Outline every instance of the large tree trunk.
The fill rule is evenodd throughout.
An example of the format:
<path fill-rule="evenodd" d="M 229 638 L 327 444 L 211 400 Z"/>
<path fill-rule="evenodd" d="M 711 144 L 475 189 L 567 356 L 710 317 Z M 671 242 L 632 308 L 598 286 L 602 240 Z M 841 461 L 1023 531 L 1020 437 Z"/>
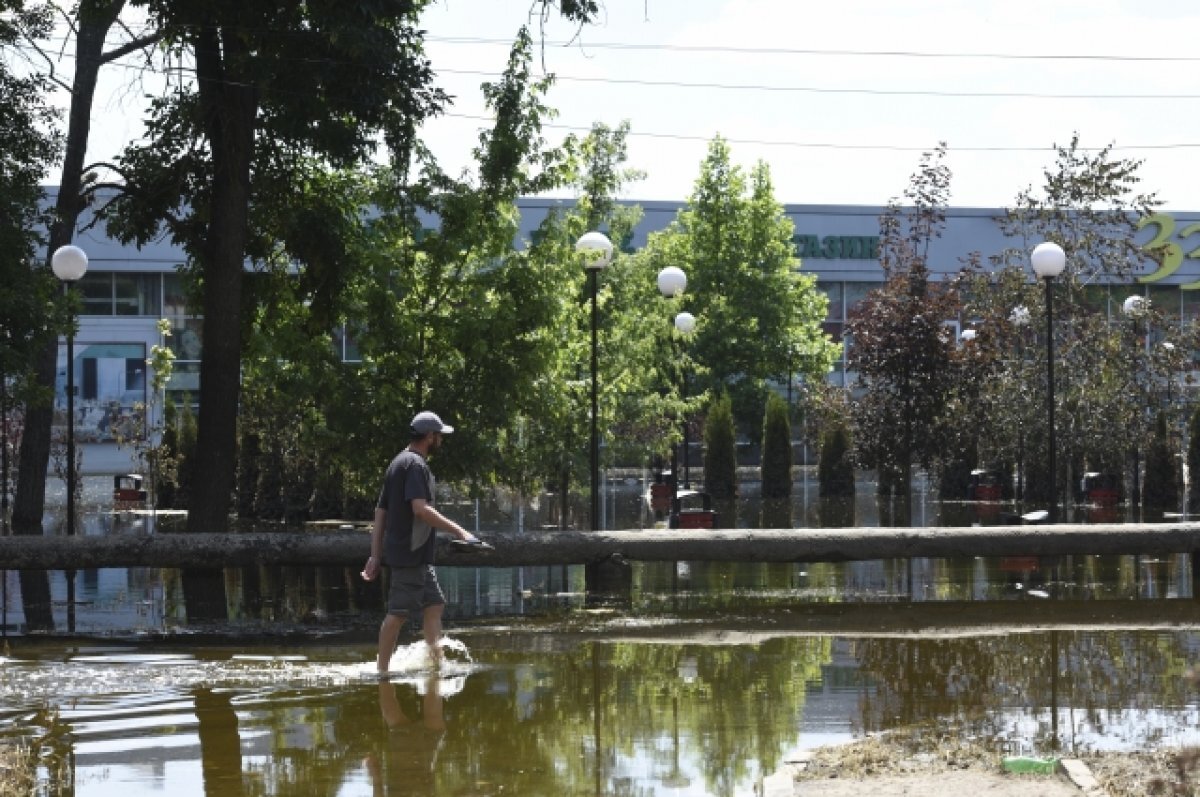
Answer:
<path fill-rule="evenodd" d="M 90 132 L 90 119 L 98 73 L 101 63 L 105 38 L 126 0 L 82 3 L 79 10 L 74 79 L 62 173 L 55 208 L 55 217 L 49 230 L 46 269 L 54 250 L 72 242 L 82 203 L 80 196 L 83 169 Z M 14 533 L 18 535 L 41 535 L 45 503 L 46 483 L 50 452 L 53 400 L 25 405 L 25 429 L 22 436 L 12 519 Z M 20 576 L 23 606 L 27 627 L 32 630 L 53 630 L 54 622 L 51 607 L 48 572 L 22 572 Z M 35 377 L 38 385 L 54 393 L 58 348 L 58 335 L 45 335 L 35 366 Z"/>
<path fill-rule="evenodd" d="M 206 27 L 197 34 L 196 54 L 200 96 L 213 158 L 213 182 L 203 266 L 204 283 L 200 407 L 194 472 L 196 477 L 191 487 L 187 531 L 191 533 L 227 526 L 236 471 L 236 423 L 240 393 L 242 328 L 242 291 L 250 194 L 250 175 L 257 110 L 256 90 L 251 80 L 231 73 L 231 66 L 247 54 L 237 35 L 219 33 L 215 27 Z M 189 569 L 182 574 L 187 615 L 192 620 L 219 620 L 227 618 L 224 578 L 218 569 Z"/>

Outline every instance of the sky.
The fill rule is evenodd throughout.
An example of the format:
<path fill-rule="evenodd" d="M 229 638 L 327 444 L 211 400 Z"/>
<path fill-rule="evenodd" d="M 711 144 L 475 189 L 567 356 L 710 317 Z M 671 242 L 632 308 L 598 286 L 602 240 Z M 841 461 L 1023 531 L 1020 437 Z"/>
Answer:
<path fill-rule="evenodd" d="M 547 102 L 560 113 L 545 135 L 552 142 L 597 123 L 630 123 L 629 164 L 647 175 L 626 190 L 626 199 L 683 200 L 690 194 L 709 141 L 718 134 L 730 142 L 734 162 L 748 168 L 761 159 L 770 166 L 778 199 L 783 203 L 880 205 L 901 196 L 923 153 L 947 143 L 953 207 L 1009 206 L 1022 188 L 1041 185 L 1055 152 L 1078 132 L 1082 147 L 1114 146 L 1116 156 L 1143 160 L 1141 190 L 1156 193 L 1169 210 L 1200 210 L 1200 52 L 1193 47 L 1200 20 L 1200 3 L 1185 0 L 830 0 L 605 0 L 600 21 L 581 30 L 554 20 L 541 31 L 529 15 L 531 0 L 439 0 L 426 11 L 427 49 L 442 87 L 456 99 L 445 115 L 426 126 L 424 138 L 448 171 L 470 167 L 470 151 L 487 116 L 479 84 L 500 74 L 517 30 L 530 21 L 544 42 L 538 62 L 557 77 Z M 124 142 L 140 135 L 140 109 L 134 92 L 120 86 L 121 70 L 114 70 L 99 93 L 91 159 L 110 159 Z"/>

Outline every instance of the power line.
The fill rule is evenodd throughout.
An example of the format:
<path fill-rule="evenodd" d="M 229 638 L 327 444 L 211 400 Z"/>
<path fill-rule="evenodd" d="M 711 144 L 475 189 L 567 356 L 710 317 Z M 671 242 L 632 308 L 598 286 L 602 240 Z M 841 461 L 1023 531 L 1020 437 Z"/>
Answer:
<path fill-rule="evenodd" d="M 551 73 L 540 77 L 549 77 L 556 81 L 597 84 L 709 90 L 848 95 L 891 97 L 919 97 L 964 99 L 1013 99 L 1107 101 L 1183 101 L 1200 99 L 1200 94 L 1177 93 L 1159 94 L 1133 93 L 1098 93 L 1094 94 L 1004 91 L 952 91 L 936 90 L 772 85 L 756 83 L 732 83 L 656 80 L 636 78 L 596 77 Z M 436 74 L 471 76 L 495 79 L 502 77 L 502 73 L 493 71 L 435 68 Z M 135 64 L 115 60 L 112 65 L 124 68 L 164 74 L 169 71 L 178 74 L 180 69 L 161 70 L 153 68 L 143 61 Z M 292 59 L 299 63 L 328 63 L 325 59 Z M 16 49 L 31 52 L 35 51 L 26 45 L 17 45 Z M 62 58 L 73 59 L 74 54 L 63 54 Z"/>
<path fill-rule="evenodd" d="M 930 146 L 910 146 L 883 144 L 853 144 L 838 142 L 807 142 L 727 138 L 731 144 L 809 149 L 913 152 L 925 152 L 930 150 Z M 1200 99 L 1200 95 L 1041 95 L 965 93 L 932 93 L 933 96 L 978 97 L 1015 97 L 1030 96 L 1038 98 L 1057 99 L 1072 97 L 1094 99 Z M 989 153 L 1054 152 L 1054 146 L 1019 147 L 1011 146 L 949 146 L 947 151 Z M 1112 145 L 1112 151 L 1158 151 L 1192 149 L 1200 148 L 1200 143 L 1177 142 L 1158 144 Z M 686 141 L 709 142 L 712 136 L 630 130 L 629 137 Z M 189 68 L 158 68 L 141 61 L 137 63 L 113 61 L 110 65 L 147 73 L 178 76 L 182 73 L 192 73 Z M 811 91 L 825 93 L 905 94 L 910 95 L 931 94 L 926 92 L 889 92 L 877 90 L 831 89 L 792 87 L 747 87 L 742 88 L 762 88 L 776 90 Z M 488 116 L 446 112 L 439 115 L 444 118 L 452 118 L 488 123 L 494 120 Z M 543 123 L 544 128 L 588 133 L 592 127 L 554 123 Z M 680 84 L 657 82 L 662 85 L 685 85 L 698 88 L 740 88 L 735 86 L 718 84 Z M 492 77 L 499 76 L 492 73 L 463 70 L 440 70 L 448 74 L 480 75 Z M 644 81 L 624 81 L 606 78 L 576 78 L 580 80 L 615 83 Z M 1099 151 L 1100 147 L 1079 147 L 1083 151 Z M 74 58 L 74 55 L 64 54 L 63 58 Z M 25 49 L 21 44 L 16 49 Z"/>
<path fill-rule="evenodd" d="M 929 152 L 932 146 L 919 146 L 860 144 L 832 142 L 805 142 L 759 139 L 730 138 L 722 136 L 724 140 L 732 144 L 813 149 L 914 152 Z M 1054 145 L 1038 146 L 948 146 L 946 151 L 953 152 L 1003 153 L 1024 153 L 1053 152 L 1057 149 Z M 652 138 L 710 143 L 712 136 L 641 131 L 630 128 L 628 137 Z M 1200 142 L 1194 143 L 1181 142 L 1177 143 L 1128 145 L 1113 145 L 1107 148 L 1113 151 L 1200 149 Z M 543 123 L 541 127 L 576 132 L 590 132 L 592 128 L 587 126 L 552 123 Z M 439 118 L 452 118 L 483 122 L 493 122 L 493 118 L 487 116 L 452 113 L 442 113 Z M 1084 152 L 1096 152 L 1105 148 L 1080 146 L 1076 150 Z"/>
<path fill-rule="evenodd" d="M 995 98 L 1107 100 L 1191 100 L 1200 99 L 1200 94 L 1065 94 L 1030 92 L 931 91 L 902 89 L 896 90 L 852 88 L 831 88 L 804 86 L 785 86 L 747 83 L 739 84 L 671 81 L 602 77 L 569 76 L 551 73 L 547 76 L 559 81 L 696 89 L 834 94 L 850 94 L 880 96 L 906 96 L 960 98 Z M 439 69 L 435 71 L 444 74 L 473 75 L 498 78 L 498 73 L 469 70 Z"/>
<path fill-rule="evenodd" d="M 821 49 L 762 47 L 741 47 L 717 45 L 676 45 L 656 43 L 582 42 L 576 41 L 542 42 L 544 46 L 577 48 L 582 50 L 595 49 L 634 50 L 705 53 L 724 53 L 758 55 L 796 55 L 813 56 L 960 59 L 1075 61 L 1119 62 L 1179 62 L 1183 63 L 1200 61 L 1200 56 L 1150 56 L 1095 54 L 1031 54 L 988 52 L 879 50 Z M 478 37 L 435 36 L 427 35 L 424 41 L 449 44 L 511 45 L 511 40 Z"/>
<path fill-rule="evenodd" d="M 1036 53 L 1011 53 L 988 51 L 971 52 L 965 51 L 874 50 L 761 47 L 743 47 L 723 45 L 681 45 L 658 43 L 608 42 L 555 41 L 539 42 L 543 47 L 590 49 L 604 49 L 624 51 L 652 51 L 694 53 L 725 53 L 745 55 L 791 55 L 825 57 L 869 58 L 959 59 L 1080 62 L 1143 63 L 1189 63 L 1200 62 L 1200 56 L 1172 55 L 1122 55 L 1087 53 L 1076 54 Z M 457 45 L 512 46 L 512 39 L 462 36 L 427 35 L 422 38 L 424 42 Z M 74 38 L 69 36 L 50 35 L 43 40 L 50 42 L 71 42 Z M 106 46 L 120 46 L 128 42 L 127 38 L 106 39 Z M 272 29 L 272 33 L 283 35 L 287 33 Z M 249 29 L 259 32 L 263 29 Z"/>

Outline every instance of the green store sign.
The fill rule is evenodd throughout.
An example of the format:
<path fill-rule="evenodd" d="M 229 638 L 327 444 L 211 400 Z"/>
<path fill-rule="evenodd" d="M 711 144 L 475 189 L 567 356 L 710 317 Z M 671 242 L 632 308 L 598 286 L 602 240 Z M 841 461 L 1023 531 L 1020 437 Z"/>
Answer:
<path fill-rule="evenodd" d="M 831 259 L 870 260 L 875 261 L 879 259 L 879 236 L 843 236 L 839 235 L 821 236 L 805 234 L 795 234 L 792 239 L 796 255 L 802 259 Z"/>

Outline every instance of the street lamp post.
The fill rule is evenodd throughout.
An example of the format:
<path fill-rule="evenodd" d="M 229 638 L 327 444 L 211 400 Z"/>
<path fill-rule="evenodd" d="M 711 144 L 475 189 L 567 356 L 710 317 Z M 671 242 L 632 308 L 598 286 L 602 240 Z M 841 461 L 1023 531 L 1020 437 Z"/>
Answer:
<path fill-rule="evenodd" d="M 74 403 L 74 320 L 73 313 L 66 335 L 67 343 L 67 424 L 66 428 L 67 440 L 67 534 L 72 537 L 75 532 L 74 524 L 75 512 L 75 490 Z M 51 264 L 53 272 L 64 284 L 64 292 L 70 298 L 73 284 L 83 277 L 88 267 L 88 259 L 86 253 L 78 247 L 71 245 L 59 247 L 52 255 Z"/>
<path fill-rule="evenodd" d="M 1057 522 L 1057 492 L 1055 414 L 1054 383 L 1053 280 L 1064 271 L 1066 259 L 1064 251 L 1059 245 L 1052 242 L 1043 242 L 1034 248 L 1030 257 L 1032 269 L 1038 277 L 1044 280 L 1046 293 L 1047 345 L 1047 407 L 1048 435 L 1047 440 L 1048 456 L 1047 460 L 1050 500 L 1048 510 L 1048 522 L 1052 524 Z"/>
<path fill-rule="evenodd" d="M 684 489 L 690 489 L 690 445 L 689 424 L 685 415 L 683 426 L 683 452 Z M 695 329 L 696 319 L 691 313 L 684 311 L 676 315 L 674 322 L 676 330 L 685 336 L 690 336 Z M 688 391 L 687 371 L 682 370 L 682 383 L 681 400 L 686 400 Z"/>
<path fill-rule="evenodd" d="M 1022 372 L 1025 364 L 1024 342 L 1025 328 L 1029 325 L 1031 318 L 1030 310 L 1022 304 L 1012 309 L 1009 315 L 1009 320 L 1017 329 L 1018 366 Z M 1025 496 L 1024 428 L 1023 424 L 1018 424 L 1017 479 L 1017 499 L 1023 503 Z"/>
<path fill-rule="evenodd" d="M 682 295 L 687 285 L 687 277 L 683 270 L 674 266 L 667 266 L 660 271 L 657 278 L 657 286 L 664 299 L 675 299 Z M 677 453 L 673 457 L 671 469 L 672 491 L 672 498 L 676 498 L 679 485 L 679 457 Z M 683 458 L 687 458 L 686 442 L 687 438 L 687 421 L 685 416 L 683 420 L 684 442 Z M 675 323 L 678 330 L 678 316 Z M 686 381 L 686 374 L 682 377 Z M 685 386 L 682 391 L 687 391 Z"/>
<path fill-rule="evenodd" d="M 1149 311 L 1149 299 L 1140 295 L 1131 295 L 1122 302 L 1122 313 L 1131 321 L 1131 332 L 1135 349 L 1143 346 L 1138 340 L 1138 321 Z M 1141 505 L 1142 500 L 1141 477 L 1141 455 L 1140 448 L 1135 435 L 1131 453 L 1132 467 L 1131 504 L 1136 507 Z M 1133 375 L 1135 386 L 1140 387 L 1139 380 L 1138 356 L 1135 352 L 1134 360 Z"/>
<path fill-rule="evenodd" d="M 76 485 L 74 433 L 74 312 L 67 329 L 67 493 L 67 536 L 75 536 L 75 489 Z M 71 298 L 73 284 L 83 277 L 88 267 L 88 259 L 84 250 L 72 245 L 57 248 L 51 258 L 51 266 L 54 273 L 64 284 L 64 293 Z M 69 568 L 65 573 L 67 592 L 67 619 L 69 631 L 75 632 L 75 571 Z"/>
<path fill-rule="evenodd" d="M 598 430 L 598 314 L 597 304 L 598 274 L 612 260 L 613 248 L 611 242 L 603 233 L 593 231 L 583 234 L 576 243 L 576 251 L 581 254 L 588 274 L 591 305 L 591 350 L 590 373 L 591 378 L 590 447 L 589 477 L 590 481 L 590 524 L 593 531 L 599 531 L 599 453 Z"/>

